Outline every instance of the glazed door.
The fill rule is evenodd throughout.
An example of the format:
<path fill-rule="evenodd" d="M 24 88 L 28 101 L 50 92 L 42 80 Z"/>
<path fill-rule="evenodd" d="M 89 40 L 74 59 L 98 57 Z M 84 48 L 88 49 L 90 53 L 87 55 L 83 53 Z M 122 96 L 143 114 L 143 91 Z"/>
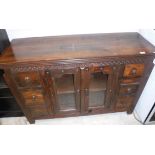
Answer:
<path fill-rule="evenodd" d="M 81 95 L 83 99 L 82 100 L 82 110 L 84 113 L 101 111 L 104 110 L 109 107 L 111 94 L 112 90 L 111 91 L 112 81 L 112 74 L 113 72 L 111 67 L 107 66 L 105 67 L 94 67 L 86 68 L 82 69 L 82 76 L 81 74 L 82 80 L 82 95 Z"/>
<path fill-rule="evenodd" d="M 76 69 L 70 69 L 54 70 L 46 71 L 46 75 L 48 75 L 49 84 L 51 96 L 52 102 L 53 100 L 55 114 L 58 115 L 65 114 L 67 115 L 76 114 L 80 112 L 80 73 L 78 68 Z"/>

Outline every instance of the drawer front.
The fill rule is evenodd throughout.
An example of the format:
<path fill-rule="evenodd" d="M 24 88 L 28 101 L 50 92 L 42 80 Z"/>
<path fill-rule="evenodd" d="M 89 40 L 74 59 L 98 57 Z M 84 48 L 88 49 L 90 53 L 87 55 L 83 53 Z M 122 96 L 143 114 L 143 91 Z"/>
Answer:
<path fill-rule="evenodd" d="M 32 117 L 35 118 L 47 117 L 49 114 L 47 108 L 43 106 L 39 106 L 41 107 L 29 108 L 29 112 L 30 111 Z"/>
<path fill-rule="evenodd" d="M 119 94 L 122 95 L 135 95 L 138 89 L 139 85 L 122 85 L 120 86 L 120 90 Z"/>
<path fill-rule="evenodd" d="M 11 97 L 12 95 L 9 89 L 10 88 L 1 88 L 0 91 L 0 97 Z"/>
<path fill-rule="evenodd" d="M 121 79 L 120 82 L 122 84 L 135 84 L 139 85 L 140 83 L 140 78 L 123 78 L 125 79 Z"/>
<path fill-rule="evenodd" d="M 37 72 L 17 72 L 19 73 L 15 73 L 15 80 L 18 86 L 20 87 L 35 86 L 40 86 L 40 80 L 39 73 Z"/>
<path fill-rule="evenodd" d="M 134 100 L 134 96 L 122 96 L 118 97 L 116 105 L 116 110 L 126 110 L 132 105 Z"/>
<path fill-rule="evenodd" d="M 94 66 L 90 67 L 90 72 L 101 72 L 101 71 L 105 73 L 105 74 L 109 74 L 112 73 L 112 67 L 108 66 L 101 67 L 98 65 L 99 66 Z"/>
<path fill-rule="evenodd" d="M 124 72 L 123 77 L 138 77 L 142 76 L 142 75 L 144 71 L 144 64 L 129 64 L 125 66 L 125 68 Z"/>
<path fill-rule="evenodd" d="M 21 90 L 21 93 L 25 101 L 25 105 L 31 106 L 36 105 L 45 104 L 44 94 L 42 90 L 40 89 L 29 89 L 27 90 Z"/>

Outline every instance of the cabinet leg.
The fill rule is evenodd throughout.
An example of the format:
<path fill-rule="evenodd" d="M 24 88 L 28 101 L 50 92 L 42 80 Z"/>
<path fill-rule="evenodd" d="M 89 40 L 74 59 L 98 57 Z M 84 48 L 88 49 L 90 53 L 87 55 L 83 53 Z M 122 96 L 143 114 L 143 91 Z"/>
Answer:
<path fill-rule="evenodd" d="M 28 119 L 29 123 L 31 124 L 35 124 L 35 120 L 33 119 Z"/>
<path fill-rule="evenodd" d="M 128 114 L 132 114 L 133 111 L 128 110 L 127 113 Z"/>
<path fill-rule="evenodd" d="M 131 107 L 127 109 L 127 114 L 132 114 L 133 110 L 133 108 Z"/>

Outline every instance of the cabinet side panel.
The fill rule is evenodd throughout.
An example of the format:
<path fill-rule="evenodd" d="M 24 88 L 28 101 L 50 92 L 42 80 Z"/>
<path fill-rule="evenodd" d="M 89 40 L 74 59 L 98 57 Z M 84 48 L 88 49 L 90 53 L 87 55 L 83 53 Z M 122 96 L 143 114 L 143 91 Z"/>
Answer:
<path fill-rule="evenodd" d="M 21 100 L 23 99 L 21 99 L 19 94 L 17 90 L 16 84 L 15 84 L 13 79 L 12 76 L 12 75 L 9 69 L 7 69 L 6 71 L 5 69 L 5 73 L 4 76 L 5 80 L 9 87 L 17 102 L 25 115 L 30 123 L 34 123 L 35 120 L 32 118 L 30 113 L 25 107 L 22 103 L 25 102 Z"/>

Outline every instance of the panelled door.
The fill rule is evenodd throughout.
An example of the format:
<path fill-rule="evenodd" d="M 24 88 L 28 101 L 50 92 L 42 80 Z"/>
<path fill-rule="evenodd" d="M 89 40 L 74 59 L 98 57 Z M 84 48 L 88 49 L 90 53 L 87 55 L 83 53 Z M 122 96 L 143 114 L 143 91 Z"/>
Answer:
<path fill-rule="evenodd" d="M 102 67 L 95 66 L 97 67 L 91 67 L 85 68 L 81 70 L 81 75 L 82 81 L 81 79 L 82 87 L 81 93 L 82 99 L 82 105 L 81 105 L 83 114 L 84 113 L 88 113 L 95 112 L 106 109 L 110 103 L 111 98 L 112 86 L 112 80 L 113 72 L 112 67 L 108 66 Z"/>
<path fill-rule="evenodd" d="M 54 105 L 54 109 L 55 113 L 56 116 L 78 114 L 80 113 L 80 72 L 79 68 L 75 68 L 71 69 L 65 69 L 47 70 L 45 71 L 45 75 L 48 80 L 48 86 L 50 90 L 51 98 L 52 101 Z"/>

